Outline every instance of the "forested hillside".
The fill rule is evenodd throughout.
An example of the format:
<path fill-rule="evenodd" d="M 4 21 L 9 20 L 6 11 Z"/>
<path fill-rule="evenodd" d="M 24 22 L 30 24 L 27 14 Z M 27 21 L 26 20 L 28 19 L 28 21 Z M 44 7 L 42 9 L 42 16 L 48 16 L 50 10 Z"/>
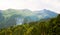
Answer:
<path fill-rule="evenodd" d="M 8 28 L 0 29 L 0 35 L 60 35 L 60 15 L 59 15 L 55 18 L 51 18 L 50 20 L 42 21 L 43 22 L 37 21 L 35 22 L 25 23 L 21 25 L 16 26 L 12 26 Z"/>
<path fill-rule="evenodd" d="M 21 10 L 15 9 L 7 9 L 5 10 L 0 10 L 0 29 L 3 28 L 7 28 L 11 26 L 18 25 L 22 25 L 20 24 L 26 23 L 38 21 L 42 19 L 45 19 L 43 20 L 53 18 L 57 16 L 58 14 L 53 11 L 52 11 L 45 9 L 37 11 L 32 11 L 28 9 L 21 9 L 23 10 L 19 9 Z"/>

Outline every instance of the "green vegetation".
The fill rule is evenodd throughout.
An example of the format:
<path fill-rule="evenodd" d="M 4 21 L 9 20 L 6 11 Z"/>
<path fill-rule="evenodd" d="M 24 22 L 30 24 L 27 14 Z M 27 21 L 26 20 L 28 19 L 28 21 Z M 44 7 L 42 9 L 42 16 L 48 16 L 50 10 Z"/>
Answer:
<path fill-rule="evenodd" d="M 60 35 L 60 16 L 59 14 L 56 18 L 52 18 L 52 19 L 40 22 L 40 21 L 35 22 L 25 23 L 21 25 L 16 26 L 12 26 L 8 28 L 0 29 L 0 35 Z"/>
<path fill-rule="evenodd" d="M 58 14 L 52 11 L 46 9 L 44 9 L 40 11 L 40 10 L 39 11 L 32 11 L 27 9 L 20 9 L 19 11 L 18 9 L 6 9 L 6 10 L 0 10 L 0 29 L 2 29 L 2 28 L 7 28 L 11 26 L 15 26 L 15 25 L 23 24 L 23 23 L 35 22 L 35 21 L 38 21 L 41 22 L 39 20 L 43 21 L 44 20 L 45 21 L 47 19 L 53 18 L 56 17 Z M 42 20 L 43 19 L 43 20 Z"/>

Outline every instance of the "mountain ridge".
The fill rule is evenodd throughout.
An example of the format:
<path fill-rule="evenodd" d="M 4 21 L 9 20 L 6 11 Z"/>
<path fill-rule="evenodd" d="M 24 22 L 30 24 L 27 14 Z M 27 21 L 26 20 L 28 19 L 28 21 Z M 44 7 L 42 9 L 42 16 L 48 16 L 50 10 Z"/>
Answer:
<path fill-rule="evenodd" d="M 38 21 L 42 19 L 46 19 L 50 18 L 48 19 L 56 17 L 58 14 L 53 12 L 54 11 L 52 11 L 45 9 L 38 11 L 34 12 L 30 10 L 26 9 L 18 10 L 12 9 L 8 9 L 6 10 L 2 10 L 2 14 L 1 12 L 2 15 L 0 17 L 4 16 L 2 17 L 5 19 L 1 20 L 4 22 L 2 23 L 0 23 L 0 25 L 3 25 L 7 27 L 15 25 L 19 25 L 19 22 L 21 24 L 25 23 Z"/>

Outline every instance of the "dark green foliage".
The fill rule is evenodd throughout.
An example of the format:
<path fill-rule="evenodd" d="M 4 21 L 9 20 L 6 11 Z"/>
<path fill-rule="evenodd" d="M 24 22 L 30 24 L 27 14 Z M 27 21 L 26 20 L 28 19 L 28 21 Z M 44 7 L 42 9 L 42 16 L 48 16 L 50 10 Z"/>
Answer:
<path fill-rule="evenodd" d="M 0 29 L 0 35 L 60 35 L 60 15 L 59 15 L 55 18 L 53 18 L 47 21 L 41 21 L 43 22 L 37 21 L 35 22 L 25 23 L 21 25 L 16 26 L 12 26 L 8 28 L 4 29 Z"/>

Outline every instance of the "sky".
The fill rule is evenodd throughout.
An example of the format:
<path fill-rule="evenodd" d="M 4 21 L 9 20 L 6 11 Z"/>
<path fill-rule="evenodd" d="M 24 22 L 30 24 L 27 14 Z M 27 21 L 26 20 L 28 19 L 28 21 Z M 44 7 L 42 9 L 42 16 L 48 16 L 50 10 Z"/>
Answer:
<path fill-rule="evenodd" d="M 55 12 L 60 14 L 60 0 L 0 0 L 0 10 L 3 10 L 11 8 L 14 9 L 29 9 L 33 11 L 38 10 L 46 9 L 51 10 Z"/>

